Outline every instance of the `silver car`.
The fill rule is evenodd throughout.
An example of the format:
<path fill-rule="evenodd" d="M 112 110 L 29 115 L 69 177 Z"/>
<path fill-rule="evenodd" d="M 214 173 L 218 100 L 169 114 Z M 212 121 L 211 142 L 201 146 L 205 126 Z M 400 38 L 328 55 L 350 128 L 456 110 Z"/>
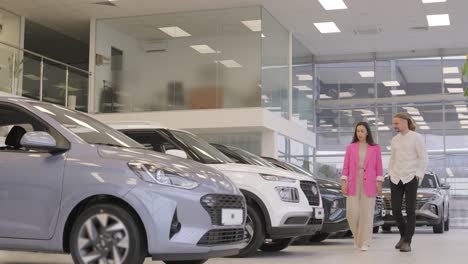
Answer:
<path fill-rule="evenodd" d="M 124 135 L 83 114 L 55 105 L 11 97 L 0 97 L 0 249 L 65 253 L 71 253 L 74 262 L 82 264 L 106 263 L 141 264 L 147 256 L 170 263 L 204 263 L 208 258 L 235 255 L 244 246 L 245 200 L 237 187 L 219 171 L 195 162 L 145 150 L 142 146 Z"/>

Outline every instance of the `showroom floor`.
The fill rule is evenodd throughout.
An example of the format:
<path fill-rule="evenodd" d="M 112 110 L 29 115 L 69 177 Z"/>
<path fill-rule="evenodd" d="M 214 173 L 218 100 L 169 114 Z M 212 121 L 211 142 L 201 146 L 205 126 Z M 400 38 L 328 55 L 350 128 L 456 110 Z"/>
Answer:
<path fill-rule="evenodd" d="M 398 236 L 393 230 L 393 234 L 380 234 L 376 235 L 371 248 L 370 252 L 362 252 L 355 250 L 351 239 L 339 239 L 327 240 L 319 245 L 303 246 L 293 246 L 284 252 L 273 254 L 265 254 L 260 252 L 256 257 L 248 259 L 214 259 L 208 262 L 213 264 L 217 263 L 222 264 L 240 264 L 283 263 L 286 261 L 296 264 L 328 264 L 333 263 L 352 264 L 356 263 L 361 264 L 423 264 L 442 263 L 450 261 L 450 264 L 467 263 L 468 255 L 467 247 L 468 239 L 468 230 L 460 229 L 451 231 L 442 235 L 438 235 L 432 234 L 431 230 L 419 229 L 414 239 L 413 252 L 408 254 L 401 253 L 393 249 L 394 244 L 398 241 Z M 29 253 L 0 251 L 0 264 L 67 264 L 72 263 L 70 257 L 61 255 L 52 255 Z M 144 263 L 162 263 L 149 261 Z"/>

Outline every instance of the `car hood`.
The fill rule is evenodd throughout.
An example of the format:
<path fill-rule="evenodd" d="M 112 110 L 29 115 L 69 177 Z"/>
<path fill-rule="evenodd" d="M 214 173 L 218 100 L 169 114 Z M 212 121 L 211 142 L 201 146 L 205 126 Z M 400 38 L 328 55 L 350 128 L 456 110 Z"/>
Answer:
<path fill-rule="evenodd" d="M 177 173 L 178 175 L 189 178 L 203 185 L 213 187 L 218 191 L 222 191 L 239 193 L 238 188 L 221 172 L 209 166 L 193 161 L 165 154 L 143 149 L 134 149 L 103 146 L 98 146 L 98 153 L 102 158 L 107 159 L 120 160 L 129 162 L 130 161 L 138 161 L 151 163 L 160 166 L 161 168 L 168 169 Z"/>
<path fill-rule="evenodd" d="M 221 171 L 244 172 L 250 173 L 267 174 L 284 177 L 286 177 L 301 181 L 311 181 L 316 182 L 316 180 L 311 177 L 301 174 L 281 169 L 272 168 L 255 165 L 242 164 L 232 163 L 227 163 L 223 164 L 211 164 L 209 165 Z"/>

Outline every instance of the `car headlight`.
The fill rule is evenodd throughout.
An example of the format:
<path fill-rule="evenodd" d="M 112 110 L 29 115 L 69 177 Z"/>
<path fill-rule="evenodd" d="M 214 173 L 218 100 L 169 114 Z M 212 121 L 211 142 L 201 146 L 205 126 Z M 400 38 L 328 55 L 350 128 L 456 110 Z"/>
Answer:
<path fill-rule="evenodd" d="M 287 202 L 295 203 L 299 203 L 300 199 L 299 196 L 299 192 L 296 188 L 290 187 L 277 187 L 274 189 L 276 189 L 282 201 Z"/>
<path fill-rule="evenodd" d="M 260 176 L 264 179 L 268 181 L 277 181 L 282 182 L 295 183 L 296 181 L 297 180 L 285 177 L 273 175 L 267 174 L 260 174 Z"/>
<path fill-rule="evenodd" d="M 339 202 L 338 200 L 334 200 L 332 203 L 330 210 L 330 214 L 334 214 L 337 210 L 338 212 L 339 206 Z"/>
<path fill-rule="evenodd" d="M 179 188 L 186 189 L 193 189 L 199 186 L 199 183 L 181 176 L 176 173 L 171 171 L 167 169 L 163 169 L 154 164 L 141 162 L 137 161 L 132 161 L 128 163 L 129 168 L 136 173 L 136 175 L 144 181 L 157 184 Z"/>

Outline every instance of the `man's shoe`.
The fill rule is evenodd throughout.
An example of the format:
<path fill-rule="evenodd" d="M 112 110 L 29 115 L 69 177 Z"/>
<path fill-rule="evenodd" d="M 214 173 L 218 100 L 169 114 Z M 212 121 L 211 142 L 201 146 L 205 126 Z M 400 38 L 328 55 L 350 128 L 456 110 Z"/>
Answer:
<path fill-rule="evenodd" d="M 405 242 L 401 245 L 400 252 L 410 252 L 412 251 L 411 246 L 411 244 L 407 242 Z"/>
<path fill-rule="evenodd" d="M 400 239 L 400 241 L 395 245 L 395 249 L 400 249 L 403 243 L 404 243 L 404 239 Z"/>

